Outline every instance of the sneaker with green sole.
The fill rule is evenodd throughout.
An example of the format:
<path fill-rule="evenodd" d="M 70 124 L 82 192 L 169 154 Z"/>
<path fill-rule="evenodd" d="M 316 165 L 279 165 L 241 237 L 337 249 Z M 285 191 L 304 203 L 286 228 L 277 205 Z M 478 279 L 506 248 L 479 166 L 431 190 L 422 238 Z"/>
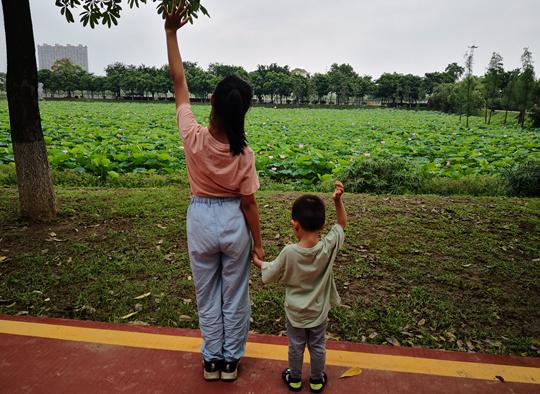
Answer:
<path fill-rule="evenodd" d="M 325 372 L 322 373 L 322 378 L 316 379 L 310 378 L 310 379 L 309 383 L 311 392 L 315 393 L 319 393 L 322 392 L 327 383 L 328 378 Z"/>
<path fill-rule="evenodd" d="M 291 376 L 291 372 L 290 368 L 287 368 L 283 370 L 282 374 L 282 378 L 284 382 L 288 387 L 290 391 L 292 391 L 296 392 L 300 391 L 302 387 L 302 383 L 301 379 L 297 378 L 292 378 Z"/>

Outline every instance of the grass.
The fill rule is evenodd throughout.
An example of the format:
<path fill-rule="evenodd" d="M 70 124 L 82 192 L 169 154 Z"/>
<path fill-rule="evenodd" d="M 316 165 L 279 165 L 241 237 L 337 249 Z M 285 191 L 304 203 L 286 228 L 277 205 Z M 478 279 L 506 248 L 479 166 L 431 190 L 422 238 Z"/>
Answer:
<path fill-rule="evenodd" d="M 329 336 L 343 340 L 373 343 L 388 343 L 454 350 L 537 356 L 540 339 L 540 200 L 496 197 L 381 196 L 346 194 L 345 201 L 349 216 L 346 244 L 336 260 L 335 279 L 344 305 L 331 310 Z M 16 188 L 0 188 L 0 268 L 0 313 L 58 317 L 179 327 L 197 328 L 196 304 L 185 239 L 185 215 L 190 193 L 185 187 L 170 188 L 120 189 L 56 188 L 60 209 L 58 218 L 48 223 L 32 224 L 19 218 Z M 267 255 L 274 258 L 282 247 L 293 240 L 289 224 L 289 208 L 298 193 L 265 191 L 258 193 L 263 236 Z M 279 285 L 263 286 L 258 270 L 253 267 L 251 275 L 252 331 L 281 335 L 284 329 L 283 290 Z M 329 205 L 328 225 L 335 220 L 329 194 L 321 194 Z"/>

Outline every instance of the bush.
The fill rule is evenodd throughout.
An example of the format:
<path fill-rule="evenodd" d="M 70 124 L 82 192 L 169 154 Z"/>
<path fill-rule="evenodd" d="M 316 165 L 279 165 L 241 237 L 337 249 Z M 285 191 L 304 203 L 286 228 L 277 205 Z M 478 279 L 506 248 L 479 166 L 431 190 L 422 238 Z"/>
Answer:
<path fill-rule="evenodd" d="M 539 197 L 540 195 L 540 161 L 536 160 L 531 160 L 526 162 L 517 164 L 517 165 L 506 170 L 503 172 L 508 183 L 509 193 L 514 196 Z"/>
<path fill-rule="evenodd" d="M 497 176 L 470 175 L 459 178 L 436 177 L 425 180 L 421 188 L 420 193 L 425 194 L 450 195 L 462 195 L 485 196 L 499 196 L 507 194 L 507 184 L 504 178 Z"/>
<path fill-rule="evenodd" d="M 397 157 L 386 157 L 388 158 L 368 159 L 360 159 L 355 161 L 348 167 L 341 171 L 339 178 L 344 184 L 346 190 L 352 192 L 361 192 L 381 194 L 386 193 L 394 194 L 415 193 L 420 189 L 423 177 L 417 167 L 405 160 Z"/>

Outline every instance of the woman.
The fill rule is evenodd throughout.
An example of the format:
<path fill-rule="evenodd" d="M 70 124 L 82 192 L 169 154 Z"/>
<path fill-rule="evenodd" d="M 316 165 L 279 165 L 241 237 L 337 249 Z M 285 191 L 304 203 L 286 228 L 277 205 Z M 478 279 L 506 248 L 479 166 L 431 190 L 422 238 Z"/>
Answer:
<path fill-rule="evenodd" d="M 258 211 L 254 194 L 259 187 L 253 152 L 247 145 L 244 127 L 245 115 L 251 105 L 252 88 L 238 76 L 228 76 L 218 84 L 211 99 L 212 108 L 210 123 L 207 128 L 197 124 L 190 105 L 188 89 L 177 40 L 176 32 L 188 22 L 185 4 L 177 5 L 175 0 L 170 13 L 165 16 L 165 26 L 168 56 L 171 75 L 174 82 L 178 126 L 183 142 L 187 168 L 192 194 L 192 200 L 187 213 L 187 228 L 188 248 L 196 291 L 200 327 L 203 339 L 201 350 L 203 357 L 203 375 L 206 380 L 236 380 L 238 364 L 245 351 L 251 309 L 248 284 L 253 241 L 253 253 L 262 259 L 264 255 L 261 241 Z"/>

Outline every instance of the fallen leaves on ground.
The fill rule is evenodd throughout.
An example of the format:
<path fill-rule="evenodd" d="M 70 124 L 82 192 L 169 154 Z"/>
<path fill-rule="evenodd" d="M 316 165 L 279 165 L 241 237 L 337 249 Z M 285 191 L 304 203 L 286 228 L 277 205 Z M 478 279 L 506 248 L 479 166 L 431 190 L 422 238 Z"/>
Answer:
<path fill-rule="evenodd" d="M 121 317 L 122 320 L 128 319 L 129 318 L 139 313 L 137 312 L 139 311 L 135 311 L 130 313 L 129 313 Z"/>
<path fill-rule="evenodd" d="M 151 295 L 151 292 L 147 292 L 147 293 L 142 294 L 133 298 L 136 300 L 143 299 Z"/>
<path fill-rule="evenodd" d="M 358 375 L 362 373 L 362 370 L 358 367 L 352 367 L 350 368 L 341 374 L 340 378 L 344 378 L 353 377 Z"/>

